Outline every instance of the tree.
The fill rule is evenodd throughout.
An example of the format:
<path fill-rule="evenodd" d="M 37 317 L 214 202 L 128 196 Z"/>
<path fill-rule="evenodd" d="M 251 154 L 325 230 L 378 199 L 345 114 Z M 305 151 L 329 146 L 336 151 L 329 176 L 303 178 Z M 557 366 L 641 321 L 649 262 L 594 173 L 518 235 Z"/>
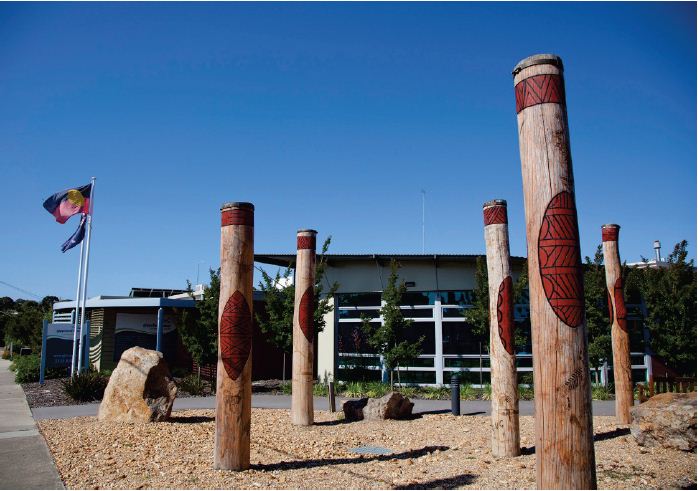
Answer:
<path fill-rule="evenodd" d="M 57 297 L 47 296 L 40 303 L 32 300 L 17 299 L 12 306 L 7 302 L 3 300 L 3 309 L 0 315 L 2 317 L 4 326 L 4 340 L 6 344 L 12 343 L 17 345 L 30 347 L 33 351 L 38 351 L 41 345 L 43 324 L 43 320 L 50 320 L 51 316 L 53 303 L 58 300 Z"/>
<path fill-rule="evenodd" d="M 696 371 L 696 270 L 693 260 L 687 261 L 687 241 L 683 240 L 675 246 L 668 258 L 668 268 L 634 268 L 629 271 L 626 286 L 628 296 L 642 296 L 647 312 L 645 324 L 649 330 L 651 347 L 654 352 L 666 361 L 668 365 L 685 375 L 694 375 Z"/>
<path fill-rule="evenodd" d="M 416 341 L 411 343 L 406 339 L 406 331 L 412 326 L 412 321 L 405 319 L 400 309 L 402 297 L 406 291 L 406 287 L 403 281 L 398 284 L 398 263 L 393 259 L 391 263 L 391 273 L 386 286 L 382 293 L 382 308 L 378 311 L 383 320 L 380 325 L 371 323 L 368 316 L 362 314 L 362 327 L 367 335 L 367 343 L 383 357 L 385 366 L 390 371 L 391 391 L 393 387 L 393 370 L 397 369 L 398 383 L 400 383 L 400 374 L 399 367 L 408 365 L 410 361 L 418 357 L 421 353 L 421 345 L 426 337 L 422 336 Z"/>
<path fill-rule="evenodd" d="M 292 269 L 289 265 L 282 274 L 279 269 L 273 277 L 261 269 L 262 279 L 259 284 L 259 290 L 264 293 L 265 305 L 265 314 L 256 312 L 255 316 L 261 331 L 267 335 L 267 341 L 278 348 L 284 353 L 283 376 L 285 381 L 285 365 L 286 355 L 292 352 L 292 338 L 295 295 L 295 287 L 292 281 Z M 339 286 L 336 282 L 325 288 L 325 277 L 327 265 L 326 255 L 331 243 L 331 235 L 324 242 L 320 253 L 316 259 L 314 291 L 315 295 L 314 326 L 316 334 L 322 332 L 326 324 L 324 316 L 334 310 L 331 301 Z"/>
<path fill-rule="evenodd" d="M 590 365 L 594 370 L 608 360 L 612 360 L 612 347 L 611 326 L 608 314 L 607 291 L 602 246 L 598 244 L 593 260 L 589 256 L 585 256 L 584 269 L 584 291 L 585 309 L 588 343 L 588 348 Z"/>
<path fill-rule="evenodd" d="M 196 302 L 195 311 L 190 313 L 189 309 L 184 309 L 177 327 L 183 344 L 199 367 L 199 379 L 201 366 L 216 363 L 218 354 L 218 314 L 220 290 L 220 268 L 216 270 L 210 269 L 210 283 L 208 287 L 204 288 L 203 299 Z M 188 290 L 191 294 L 191 283 L 187 280 Z"/>

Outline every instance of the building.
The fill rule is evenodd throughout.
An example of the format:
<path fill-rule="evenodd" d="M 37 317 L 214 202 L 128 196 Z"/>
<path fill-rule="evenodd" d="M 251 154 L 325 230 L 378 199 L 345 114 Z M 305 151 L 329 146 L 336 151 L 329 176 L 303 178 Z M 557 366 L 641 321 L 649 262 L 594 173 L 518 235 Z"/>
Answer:
<path fill-rule="evenodd" d="M 334 311 L 326 316 L 326 329 L 316 338 L 317 379 L 351 380 L 358 378 L 380 381 L 388 378 L 380 357 L 367 346 L 361 330 L 361 315 L 370 317 L 372 322 L 381 322 L 378 312 L 381 304 L 381 293 L 390 274 L 391 259 L 398 260 L 400 279 L 405 281 L 407 290 L 401 310 L 405 316 L 413 321 L 408 337 L 414 341 L 424 336 L 423 353 L 412 365 L 401 370 L 401 382 L 435 385 L 448 384 L 452 373 L 458 372 L 462 381 L 477 385 L 490 383 L 489 358 L 484 340 L 474 334 L 471 326 L 465 322 L 464 310 L 472 306 L 472 293 L 476 283 L 475 276 L 477 255 L 449 254 L 327 254 L 326 286 L 337 282 L 339 287 L 333 299 Z M 639 306 L 628 305 L 628 323 L 631 329 L 631 360 L 634 381 L 647 381 L 651 360 L 645 348 L 647 336 Z M 517 352 L 518 371 L 523 382 L 529 381 L 532 367 L 528 302 L 515 305 L 515 319 L 517 327 L 527 340 Z M 296 254 L 256 254 L 255 262 L 284 268 L 295 263 Z M 611 380 L 612 370 L 605 366 L 592 371 L 592 380 L 602 384 Z M 525 262 L 525 258 L 511 257 L 512 270 L 515 282 Z"/>
<path fill-rule="evenodd" d="M 123 351 L 136 345 L 149 349 L 156 349 L 156 334 L 159 322 L 163 333 L 161 351 L 170 368 L 188 371 L 193 368 L 192 360 L 177 332 L 177 325 L 184 311 L 194 309 L 195 302 L 203 298 L 203 285 L 196 285 L 193 292 L 166 289 L 132 288 L 128 296 L 98 296 L 86 300 L 86 318 L 90 320 L 90 361 L 97 369 L 110 370 L 116 367 Z M 290 374 L 290 361 L 286 364 L 284 355 L 281 351 L 268 343 L 260 331 L 255 317 L 253 324 L 253 358 L 252 377 L 256 380 L 282 378 L 284 368 Z M 53 304 L 53 322 L 72 323 L 75 313 L 75 301 L 62 301 Z M 255 292 L 253 302 L 255 311 L 261 312 L 265 309 L 261 292 Z M 215 378 L 215 366 L 202 367 L 202 375 Z"/>

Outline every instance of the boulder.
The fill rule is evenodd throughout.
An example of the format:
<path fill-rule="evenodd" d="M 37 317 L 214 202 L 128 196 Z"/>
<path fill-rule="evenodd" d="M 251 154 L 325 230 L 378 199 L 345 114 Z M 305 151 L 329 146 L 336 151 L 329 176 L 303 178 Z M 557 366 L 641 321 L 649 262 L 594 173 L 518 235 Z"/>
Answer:
<path fill-rule="evenodd" d="M 632 421 L 630 430 L 637 443 L 642 446 L 660 446 L 688 451 L 696 452 L 696 392 L 690 393 L 664 393 L 656 395 L 644 403 L 631 409 Z"/>
<path fill-rule="evenodd" d="M 379 399 L 370 399 L 363 411 L 364 419 L 369 420 L 400 419 L 406 419 L 411 417 L 414 404 L 398 392 L 390 392 Z"/>
<path fill-rule="evenodd" d="M 134 347 L 124 351 L 118 364 L 111 376 L 98 411 L 98 421 L 145 422 L 161 421 L 169 418 L 177 392 L 177 388 L 161 352 L 138 347 Z"/>
<path fill-rule="evenodd" d="M 343 403 L 343 410 L 345 417 L 346 421 L 356 421 L 363 420 L 364 416 L 363 409 L 367 404 L 369 400 L 368 398 L 364 398 L 357 400 L 349 400 Z"/>

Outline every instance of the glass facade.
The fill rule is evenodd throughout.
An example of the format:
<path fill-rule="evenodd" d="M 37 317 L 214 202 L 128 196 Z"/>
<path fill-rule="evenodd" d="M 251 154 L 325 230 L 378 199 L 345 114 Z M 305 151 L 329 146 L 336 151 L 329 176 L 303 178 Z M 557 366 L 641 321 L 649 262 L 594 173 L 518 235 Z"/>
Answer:
<path fill-rule="evenodd" d="M 448 384 L 452 373 L 458 373 L 462 382 L 477 385 L 490 383 L 490 368 L 487 350 L 487 339 L 477 335 L 465 320 L 464 311 L 472 305 L 472 291 L 441 291 L 407 292 L 403 298 L 402 314 L 413 321 L 406 338 L 411 342 L 423 338 L 422 355 L 408 366 L 400 368 L 400 378 L 403 383 L 439 385 Z M 367 381 L 387 381 L 389 377 L 380 357 L 368 344 L 362 328 L 362 319 L 367 318 L 373 323 L 380 323 L 381 292 L 338 294 L 335 299 L 335 327 L 337 356 L 336 379 L 344 381 L 362 380 Z M 528 299 L 524 303 L 515 305 L 514 313 L 517 331 L 517 365 L 521 383 L 531 383 L 533 370 Z M 631 330 L 631 345 L 633 376 L 640 381 L 646 380 L 648 359 L 645 353 L 645 333 L 636 306 L 629 306 L 628 326 Z M 606 367 L 592 368 L 592 380 L 599 383 L 612 382 L 612 368 L 609 363 Z"/>

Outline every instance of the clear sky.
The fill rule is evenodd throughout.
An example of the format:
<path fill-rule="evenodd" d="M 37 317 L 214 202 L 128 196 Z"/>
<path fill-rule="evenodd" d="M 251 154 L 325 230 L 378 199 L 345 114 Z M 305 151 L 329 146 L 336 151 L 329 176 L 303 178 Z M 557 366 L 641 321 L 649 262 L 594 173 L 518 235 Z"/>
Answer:
<path fill-rule="evenodd" d="M 60 245 L 77 227 L 78 217 L 61 226 L 41 206 L 47 195 L 97 178 L 89 294 L 127 294 L 131 286 L 180 288 L 219 262 L 219 207 L 223 201 L 252 201 L 256 206 L 256 252 L 294 252 L 297 228 L 317 228 L 321 238 L 333 235 L 332 253 L 421 253 L 421 189 L 426 190 L 426 253 L 484 253 L 482 203 L 493 198 L 508 199 L 512 255 L 525 255 L 526 243 L 512 69 L 519 60 L 535 53 L 558 53 L 564 62 L 582 253 L 591 256 L 601 237 L 600 225 L 612 222 L 621 224 L 621 257 L 629 262 L 652 256 L 652 240 L 660 239 L 667 254 L 674 243 L 687 238 L 691 257 L 696 253 L 696 3 L 538 3 L 154 4 L 0 4 L 0 172 L 5 214 L 0 251 L 0 280 L 37 294 L 74 298 L 79 248 L 62 255 Z M 0 283 L 0 295 L 29 297 Z"/>

